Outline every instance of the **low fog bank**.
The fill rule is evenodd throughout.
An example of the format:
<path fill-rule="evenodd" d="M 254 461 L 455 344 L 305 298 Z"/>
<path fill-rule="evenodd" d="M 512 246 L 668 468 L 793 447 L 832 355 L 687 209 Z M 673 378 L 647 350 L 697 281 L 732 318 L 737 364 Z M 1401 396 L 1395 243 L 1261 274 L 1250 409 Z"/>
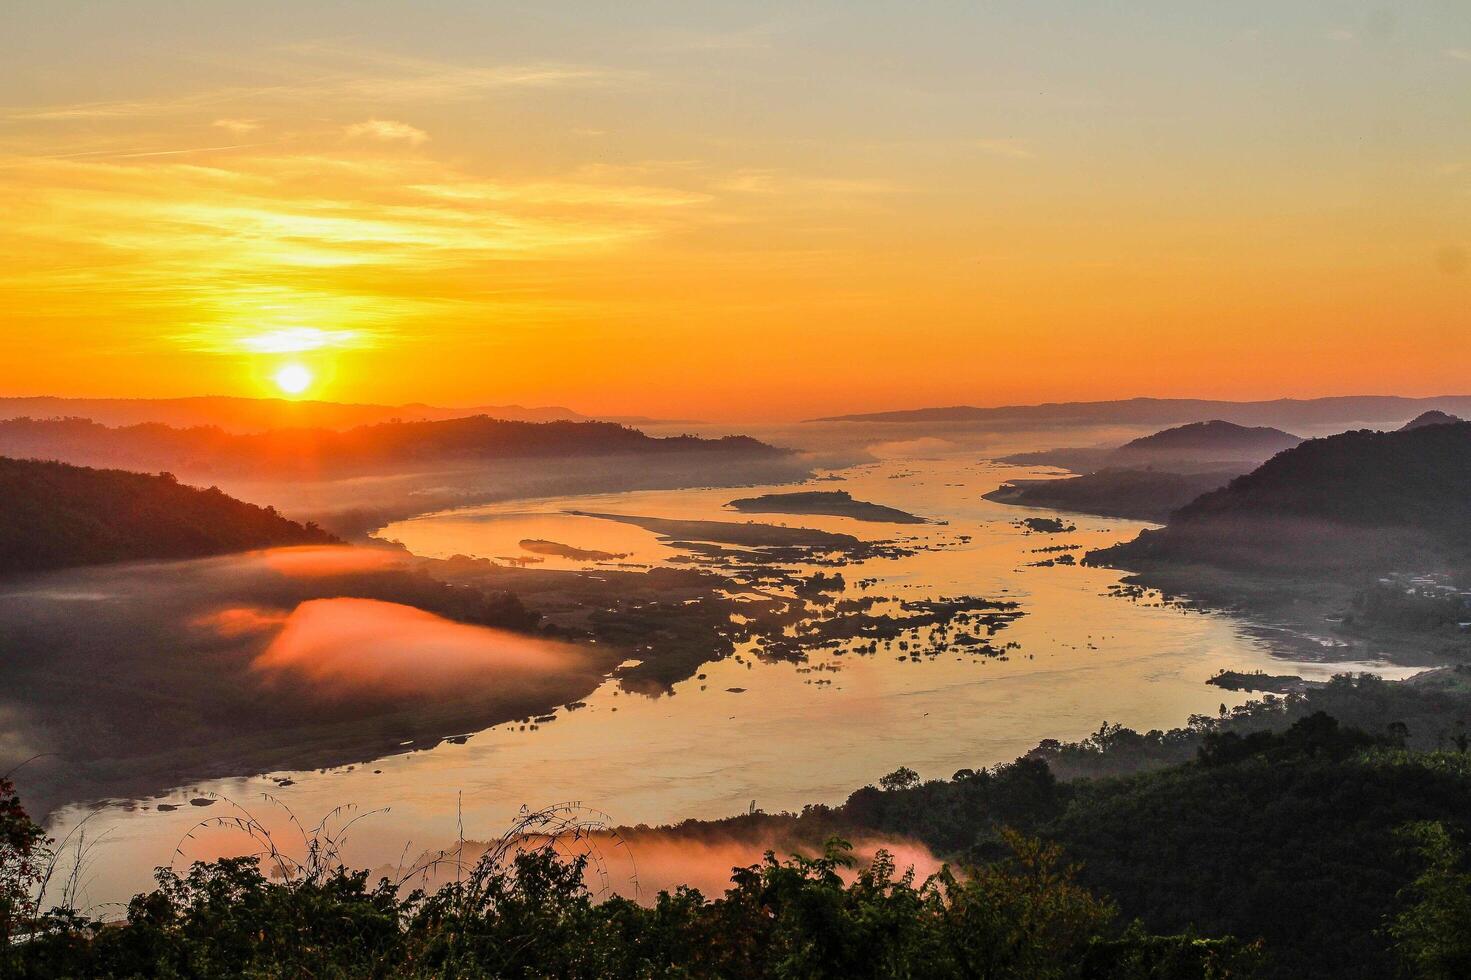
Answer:
<path fill-rule="evenodd" d="M 405 556 L 383 549 L 319 547 L 275 550 L 205 560 L 89 568 L 7 581 L 0 593 L 0 688 L 0 772 L 40 755 L 17 772 L 18 785 L 30 804 L 42 814 L 61 802 L 115 795 L 137 796 L 194 778 L 361 762 L 416 740 L 431 740 L 552 709 L 590 694 L 610 667 L 609 654 L 554 641 L 537 633 L 537 619 L 513 595 L 447 585 L 418 570 Z"/>
<path fill-rule="evenodd" d="M 216 484 L 229 495 L 254 503 L 273 506 L 296 521 L 312 521 L 345 539 L 360 540 L 388 523 L 435 511 L 515 500 L 555 496 L 696 487 L 730 487 L 797 482 L 808 478 L 814 466 L 844 465 L 859 458 L 853 454 L 840 459 L 819 455 L 763 456 L 691 454 L 656 457 L 626 455 L 552 459 L 505 460 L 473 466 L 417 469 L 397 473 L 336 480 L 263 480 L 185 471 L 178 474 L 184 482 Z"/>
<path fill-rule="evenodd" d="M 863 457 L 939 457 L 970 453 L 986 458 L 1067 447 L 1112 450 L 1135 439 L 1157 433 L 1164 427 L 1227 418 L 1245 425 L 1270 425 L 1310 439 L 1361 429 L 1390 430 L 1399 428 L 1420 410 L 1418 401 L 1399 399 L 1377 410 L 1306 413 L 1287 408 L 1237 416 L 1212 402 L 1154 418 L 1128 419 L 1103 416 L 987 418 L 969 419 L 917 418 L 895 421 L 813 421 L 798 423 L 755 423 L 738 426 L 705 424 L 676 427 L 709 438 L 739 432 L 775 445 L 798 446 L 813 456 L 861 461 Z M 675 427 L 643 426 L 648 434 L 671 434 Z"/>
<path fill-rule="evenodd" d="M 875 459 L 928 458 L 968 455 L 987 458 L 1046 447 L 1066 445 L 1115 446 L 1158 430 L 1155 426 L 1083 421 L 1074 424 L 1051 421 L 969 422 L 924 421 L 895 423 L 857 422 L 818 422 L 753 424 L 741 426 L 693 425 L 688 430 L 710 439 L 738 431 L 771 444 L 801 447 L 817 468 L 838 468 Z M 645 432 L 662 435 L 674 431 L 647 425 Z"/>
<path fill-rule="evenodd" d="M 742 831 L 707 830 L 700 833 L 668 828 L 606 829 L 599 827 L 564 832 L 552 838 L 538 833 L 490 842 L 470 840 L 439 850 L 425 851 L 402 863 L 372 868 L 370 876 L 435 889 L 455 880 L 457 875 L 495 849 L 515 851 L 550 847 L 567 859 L 586 858 L 584 881 L 594 894 L 614 895 L 652 905 L 660 892 L 688 886 L 713 899 L 732 887 L 732 872 L 763 862 L 769 852 L 779 861 L 795 856 L 821 857 L 825 844 L 759 828 Z M 840 873 L 849 883 L 871 865 L 880 851 L 887 853 L 900 873 L 912 869 L 919 882 L 939 871 L 944 863 L 921 843 L 897 837 L 859 835 L 850 840 L 855 864 Z"/>
<path fill-rule="evenodd" d="M 298 691 L 318 704 L 363 706 L 373 703 L 392 704 L 415 698 L 451 699 L 477 687 L 486 691 L 555 702 L 569 692 L 568 681 L 586 672 L 582 654 L 571 645 L 500 629 L 462 624 L 409 606 L 374 599 L 340 598 L 306 600 L 285 616 L 275 610 L 243 609 L 252 618 L 250 631 L 272 635 L 268 647 L 251 661 L 250 670 L 272 694 Z M 238 635 L 232 620 L 225 631 Z"/>
<path fill-rule="evenodd" d="M 624 830 L 616 839 L 625 845 L 637 867 L 637 892 L 614 880 L 611 889 L 624 896 L 649 901 L 661 890 L 672 890 L 683 883 L 699 889 L 707 896 L 718 896 L 730 887 L 732 870 L 761 862 L 768 852 L 780 860 L 792 855 L 821 856 L 826 842 L 807 840 L 772 830 L 755 829 L 745 833 L 717 831 L 695 834 L 668 828 Z M 860 871 L 870 865 L 879 851 L 887 852 L 900 872 L 912 868 L 919 881 L 939 871 L 943 863 L 924 844 L 900 838 L 860 834 L 849 839 L 857 863 L 842 874 L 851 883 Z"/>

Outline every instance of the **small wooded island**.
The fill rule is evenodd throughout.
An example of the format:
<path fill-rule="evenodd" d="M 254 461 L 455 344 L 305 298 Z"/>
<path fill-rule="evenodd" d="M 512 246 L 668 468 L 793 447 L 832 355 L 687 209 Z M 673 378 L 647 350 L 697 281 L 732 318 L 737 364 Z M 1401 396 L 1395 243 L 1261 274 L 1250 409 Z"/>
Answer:
<path fill-rule="evenodd" d="M 732 500 L 726 505 L 732 509 L 746 513 L 796 514 L 846 517 L 869 522 L 908 524 L 931 523 L 924 518 L 891 507 L 854 499 L 847 491 L 799 491 L 795 492 L 763 494 L 759 496 Z"/>
<path fill-rule="evenodd" d="M 523 539 L 518 543 L 521 549 L 535 554 L 559 557 L 577 561 L 609 561 L 623 559 L 629 557 L 629 553 L 616 553 L 590 549 L 585 549 L 557 542 L 541 539 Z"/>

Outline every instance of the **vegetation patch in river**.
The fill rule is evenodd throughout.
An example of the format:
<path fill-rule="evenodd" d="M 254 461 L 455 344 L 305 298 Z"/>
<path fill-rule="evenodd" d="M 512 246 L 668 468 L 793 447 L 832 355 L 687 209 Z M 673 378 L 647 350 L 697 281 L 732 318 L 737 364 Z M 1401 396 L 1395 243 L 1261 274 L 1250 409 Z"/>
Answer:
<path fill-rule="evenodd" d="M 747 513 L 790 514 L 806 514 L 845 517 L 868 522 L 907 524 L 925 524 L 930 522 L 923 518 L 896 508 L 855 499 L 846 491 L 802 491 L 785 493 L 771 493 L 753 497 L 731 500 L 726 507 Z"/>
<path fill-rule="evenodd" d="M 591 549 L 584 549 L 552 541 L 540 539 L 522 539 L 519 543 L 519 547 L 534 554 L 553 556 L 576 561 L 608 561 L 619 560 L 629 557 L 629 553 L 616 553 Z"/>

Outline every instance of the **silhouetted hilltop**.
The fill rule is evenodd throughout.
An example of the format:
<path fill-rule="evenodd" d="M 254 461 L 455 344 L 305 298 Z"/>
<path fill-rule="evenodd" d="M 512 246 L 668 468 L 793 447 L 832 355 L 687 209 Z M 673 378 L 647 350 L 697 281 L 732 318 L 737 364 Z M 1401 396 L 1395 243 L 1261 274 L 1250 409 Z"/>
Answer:
<path fill-rule="evenodd" d="M 1206 455 L 1220 453 L 1232 455 L 1245 454 L 1269 456 L 1302 443 L 1302 438 L 1272 427 L 1247 427 L 1219 419 L 1210 421 L 1189 423 L 1135 439 L 1121 446 L 1118 452 L 1125 454 L 1162 452 L 1173 453 L 1185 452 Z"/>
<path fill-rule="evenodd" d="M 1246 427 L 1222 420 L 1189 423 L 1137 438 L 1114 449 L 1090 448 L 1061 448 L 1014 454 L 998 458 L 999 462 L 1031 466 L 1039 465 L 1054 466 L 1085 474 L 1113 470 L 1165 470 L 1175 474 L 1241 474 L 1283 450 L 1301 444 L 1302 438 L 1272 427 Z M 1176 506 L 1190 501 L 1181 499 Z"/>
<path fill-rule="evenodd" d="M 699 452 L 777 455 L 785 452 L 748 437 L 734 436 L 710 440 L 687 435 L 659 439 L 616 423 L 563 421 L 532 423 L 478 416 L 437 421 L 389 422 L 340 431 L 329 429 L 284 429 L 244 435 L 214 427 L 176 428 L 151 422 L 114 429 L 86 419 L 16 419 L 0 422 L 0 454 L 53 459 L 84 465 L 107 465 L 150 470 L 165 469 L 191 472 L 310 476 L 403 469 L 415 466 L 496 459 Z"/>
<path fill-rule="evenodd" d="M 1453 424 L 1462 421 L 1459 417 L 1437 410 L 1432 410 L 1423 413 L 1402 426 L 1399 431 L 1405 431 L 1433 425 Z"/>
<path fill-rule="evenodd" d="M 1089 556 L 1092 561 L 1131 567 L 1139 561 L 1193 562 L 1250 570 L 1315 567 L 1343 571 L 1393 568 L 1404 561 L 1421 565 L 1439 560 L 1463 558 L 1471 547 L 1471 422 L 1387 432 L 1361 430 L 1309 441 L 1277 455 L 1253 471 L 1179 509 L 1162 531 L 1143 532 L 1136 540 Z"/>
<path fill-rule="evenodd" d="M 231 498 L 213 487 L 207 490 L 181 485 L 169 474 L 156 475 L 72 466 L 61 463 L 0 457 L 0 575 L 130 560 L 195 558 L 266 547 L 334 543 L 337 539 L 312 525 L 304 526 L 263 508 Z"/>
<path fill-rule="evenodd" d="M 833 416 L 811 420 L 823 422 L 945 423 L 968 424 L 1092 424 L 1175 425 L 1205 418 L 1226 420 L 1244 426 L 1267 425 L 1299 427 L 1341 425 L 1346 426 L 1403 419 L 1419 412 L 1434 409 L 1471 414 L 1471 395 L 1425 398 L 1408 398 L 1393 396 L 1346 396 L 1311 399 L 1284 399 L 1240 402 L 1192 399 L 1139 398 L 1088 402 L 1066 402 L 990 407 L 960 406 Z"/>
<path fill-rule="evenodd" d="M 1300 516 L 1364 526 L 1426 529 L 1461 539 L 1471 539 L 1471 422 L 1388 433 L 1362 430 L 1310 441 L 1271 460 L 1220 490 L 1203 496 L 1180 511 L 1176 519 L 1188 523 L 1241 514 Z"/>
<path fill-rule="evenodd" d="M 536 422 L 588 419 L 585 415 L 560 406 L 532 407 L 509 405 L 454 408 L 421 404 L 391 405 L 359 404 L 304 400 L 215 396 L 176 398 L 67 398 L 45 396 L 0 398 L 0 418 L 87 418 L 111 426 L 129 426 L 144 423 L 156 423 L 178 427 L 213 426 L 236 432 L 255 432 L 281 428 L 346 428 L 392 421 L 429 421 L 483 415 L 506 420 Z"/>

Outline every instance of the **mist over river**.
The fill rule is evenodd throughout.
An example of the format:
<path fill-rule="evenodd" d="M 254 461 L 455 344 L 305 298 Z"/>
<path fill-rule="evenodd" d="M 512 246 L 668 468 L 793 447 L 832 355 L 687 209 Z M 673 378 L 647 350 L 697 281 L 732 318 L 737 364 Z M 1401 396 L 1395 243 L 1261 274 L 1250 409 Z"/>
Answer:
<path fill-rule="evenodd" d="M 343 804 L 378 812 L 355 824 L 342 856 L 350 865 L 381 868 L 450 843 L 461 830 L 473 840 L 498 836 L 520 809 L 576 800 L 623 825 L 727 816 L 755 806 L 770 811 L 843 800 L 849 792 L 904 764 L 929 779 L 1013 759 L 1046 738 L 1083 738 L 1108 720 L 1143 730 L 1184 725 L 1191 713 L 1212 713 L 1248 698 L 1204 683 L 1221 668 L 1323 677 L 1346 670 L 1374 670 L 1396 678 L 1414 671 L 1377 664 L 1322 663 L 1332 651 L 1300 638 L 1278 638 L 1234 617 L 1111 594 L 1120 572 L 1054 561 L 1133 537 L 1145 525 L 1131 521 L 1065 515 L 1076 530 L 1041 534 L 1020 525 L 1020 518 L 1058 516 L 985 501 L 981 496 L 1007 480 L 1043 473 L 991 463 L 967 453 L 928 458 L 903 454 L 840 471 L 803 486 L 645 492 L 521 501 L 422 516 L 390 525 L 378 533 L 425 557 L 518 558 L 548 569 L 682 564 L 692 553 L 645 528 L 587 514 L 762 523 L 823 530 L 903 545 L 903 555 L 870 557 L 842 565 L 843 597 L 878 596 L 899 600 L 975 597 L 1017 603 L 1021 616 L 994 635 L 1001 656 L 973 656 L 957 649 L 917 656 L 895 644 L 860 653 L 847 646 L 810 651 L 807 663 L 771 662 L 744 648 L 657 697 L 632 693 L 609 679 L 576 706 L 539 721 L 509 723 L 434 746 L 340 769 L 245 776 L 190 785 L 154 799 L 62 808 L 47 828 L 56 839 L 87 839 L 82 905 L 122 901 L 148 886 L 154 866 L 255 849 L 241 833 L 210 827 L 182 841 L 200 820 L 248 811 L 289 843 L 287 808 L 309 826 Z M 906 526 L 811 515 L 739 514 L 724 506 L 733 498 L 795 490 L 845 490 L 857 499 L 898 508 L 937 523 Z M 622 557 L 591 560 L 527 550 L 526 540 Z"/>

